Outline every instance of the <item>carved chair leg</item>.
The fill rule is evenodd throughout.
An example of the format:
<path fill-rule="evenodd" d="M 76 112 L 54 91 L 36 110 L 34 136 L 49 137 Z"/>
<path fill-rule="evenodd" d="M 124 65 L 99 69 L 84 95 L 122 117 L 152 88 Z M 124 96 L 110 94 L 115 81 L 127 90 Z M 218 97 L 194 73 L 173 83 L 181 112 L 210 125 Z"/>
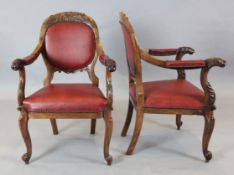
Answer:
<path fill-rule="evenodd" d="M 51 124 L 53 132 L 54 135 L 58 135 L 58 131 L 56 119 L 50 119 Z"/>
<path fill-rule="evenodd" d="M 180 129 L 183 123 L 181 120 L 181 115 L 177 114 L 176 116 L 176 120 L 177 130 L 181 130 Z"/>
<path fill-rule="evenodd" d="M 109 149 L 112 133 L 113 126 L 113 122 L 111 114 L 111 111 L 108 111 L 104 113 L 105 129 L 104 147 L 104 157 L 107 162 L 108 165 L 111 165 L 113 159 L 111 155 L 109 153 Z"/>
<path fill-rule="evenodd" d="M 21 114 L 19 118 L 19 126 L 21 133 L 22 136 L 26 146 L 26 152 L 27 153 L 23 154 L 22 159 L 26 164 L 28 164 L 32 154 L 32 147 L 30 135 L 28 129 L 28 122 L 29 118 L 28 117 L 28 113 L 25 112 L 21 112 Z"/>
<path fill-rule="evenodd" d="M 142 111 L 137 111 L 136 118 L 135 126 L 131 142 L 126 153 L 127 155 L 131 155 L 132 154 L 134 150 L 140 134 L 143 122 L 143 117 L 144 115 Z"/>
<path fill-rule="evenodd" d="M 90 134 L 95 134 L 96 124 L 96 119 L 91 119 L 91 127 Z"/>
<path fill-rule="evenodd" d="M 204 114 L 205 123 L 203 135 L 202 148 L 203 146 L 203 154 L 206 160 L 206 162 L 210 162 L 208 161 L 212 159 L 212 154 L 208 149 L 209 142 L 214 128 L 215 120 L 213 114 L 213 112 L 211 111 Z"/>
<path fill-rule="evenodd" d="M 129 98 L 128 110 L 124 126 L 121 133 L 121 136 L 124 136 L 122 137 L 126 136 L 129 126 L 131 122 L 133 111 L 133 106 Z"/>

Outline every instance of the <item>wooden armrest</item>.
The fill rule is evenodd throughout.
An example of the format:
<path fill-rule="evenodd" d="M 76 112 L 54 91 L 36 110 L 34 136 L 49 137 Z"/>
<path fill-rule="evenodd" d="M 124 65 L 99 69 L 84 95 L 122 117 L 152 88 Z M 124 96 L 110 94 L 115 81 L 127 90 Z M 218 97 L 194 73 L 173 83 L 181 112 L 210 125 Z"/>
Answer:
<path fill-rule="evenodd" d="M 167 61 L 161 60 L 148 54 L 144 49 L 141 49 L 140 51 L 142 59 L 147 62 L 151 64 L 159 66 L 164 68 L 177 69 L 183 69 L 200 68 L 210 68 L 214 66 L 224 67 L 226 63 L 226 61 L 221 58 L 211 58 L 204 60 L 173 60 Z"/>
<path fill-rule="evenodd" d="M 25 70 L 24 66 L 28 65 L 34 62 L 38 57 L 40 55 L 43 43 L 41 40 L 40 40 L 37 46 L 32 53 L 28 56 L 21 59 L 16 59 L 13 61 L 11 66 L 12 70 L 19 71 L 19 79 L 18 94 L 17 98 L 18 104 L 18 109 L 21 110 L 22 108 L 23 101 L 25 98 L 25 85 L 26 79 Z"/>
<path fill-rule="evenodd" d="M 182 60 L 184 61 L 178 60 L 175 60 L 171 61 L 166 61 L 165 67 L 167 68 L 176 69 L 180 69 L 180 68 L 184 69 L 188 68 L 186 69 L 193 68 L 201 68 L 206 66 L 206 64 L 204 60 Z"/>
<path fill-rule="evenodd" d="M 202 60 L 180 60 L 166 61 L 165 66 L 166 68 L 177 69 L 186 69 L 203 68 L 210 68 L 214 66 L 224 67 L 226 63 L 226 61 L 221 58 L 208 58 L 210 59 Z"/>
<path fill-rule="evenodd" d="M 15 71 L 22 69 L 25 66 L 31 64 L 37 59 L 40 54 L 42 49 L 43 43 L 42 39 L 40 37 L 40 39 L 36 47 L 32 53 L 32 54 L 21 59 L 16 59 L 13 61 L 11 66 L 12 70 L 16 70 Z"/>
<path fill-rule="evenodd" d="M 157 56 L 163 56 L 176 55 L 178 49 L 149 49 L 148 52 L 150 55 Z"/>
<path fill-rule="evenodd" d="M 99 58 L 100 62 L 107 67 L 110 72 L 114 72 L 116 69 L 116 62 L 108 56 L 106 55 L 101 55 Z"/>
<path fill-rule="evenodd" d="M 193 48 L 187 47 L 179 47 L 179 48 L 163 49 L 149 49 L 148 52 L 150 55 L 157 56 L 163 56 L 178 55 L 176 56 L 187 54 L 193 54 L 195 52 Z"/>
<path fill-rule="evenodd" d="M 12 70 L 18 71 L 19 69 L 23 69 L 21 68 L 32 63 L 37 59 L 38 55 L 34 54 L 32 54 L 28 56 L 21 59 L 16 59 L 13 61 L 11 66 Z"/>

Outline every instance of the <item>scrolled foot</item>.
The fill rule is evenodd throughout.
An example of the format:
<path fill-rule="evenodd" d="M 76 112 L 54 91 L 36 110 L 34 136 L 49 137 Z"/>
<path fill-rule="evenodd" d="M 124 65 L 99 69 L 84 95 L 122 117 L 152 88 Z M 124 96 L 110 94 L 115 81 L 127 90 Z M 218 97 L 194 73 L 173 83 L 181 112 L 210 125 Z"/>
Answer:
<path fill-rule="evenodd" d="M 128 149 L 126 153 L 126 155 L 132 155 L 133 154 L 133 150 L 132 149 Z"/>
<path fill-rule="evenodd" d="M 181 120 L 181 115 L 176 115 L 176 120 L 177 130 L 181 130 L 180 129 L 183 123 Z"/>
<path fill-rule="evenodd" d="M 183 123 L 182 120 L 177 126 L 177 130 L 181 130 L 180 129 Z"/>
<path fill-rule="evenodd" d="M 205 152 L 204 155 L 207 163 L 208 162 L 212 159 L 212 153 L 209 151 Z"/>
<path fill-rule="evenodd" d="M 113 160 L 112 156 L 110 155 L 106 157 L 105 156 L 105 160 L 106 160 L 108 165 L 111 165 Z"/>
<path fill-rule="evenodd" d="M 22 159 L 25 163 L 25 164 L 29 164 L 29 161 L 31 157 L 31 156 L 27 154 L 29 153 L 24 153 L 26 154 L 23 154 Z"/>
<path fill-rule="evenodd" d="M 127 134 L 122 132 L 121 135 L 122 137 L 126 137 Z"/>

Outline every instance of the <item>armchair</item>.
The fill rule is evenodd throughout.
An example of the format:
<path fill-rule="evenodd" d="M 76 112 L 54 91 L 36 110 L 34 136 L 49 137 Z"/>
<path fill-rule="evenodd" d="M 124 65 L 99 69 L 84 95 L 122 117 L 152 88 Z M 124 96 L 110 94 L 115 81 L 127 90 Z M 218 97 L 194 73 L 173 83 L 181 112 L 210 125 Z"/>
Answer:
<path fill-rule="evenodd" d="M 171 114 L 176 115 L 176 121 L 177 129 L 179 130 L 182 124 L 181 117 L 183 115 L 199 115 L 204 116 L 205 121 L 204 134 L 203 133 L 202 147 L 204 156 L 207 162 L 212 158 L 212 153 L 208 150 L 208 146 L 214 126 L 214 119 L 213 112 L 215 109 L 215 93 L 208 81 L 207 76 L 210 69 L 215 66 L 221 67 L 225 67 L 225 60 L 218 58 L 212 58 L 204 60 L 191 60 L 183 61 L 182 58 L 185 54 L 194 54 L 194 49 L 187 47 L 183 47 L 176 49 L 142 49 L 138 44 L 132 27 L 126 15 L 121 12 L 120 15 L 120 22 L 123 32 L 129 71 L 129 105 L 126 120 L 121 135 L 126 136 L 132 118 L 133 108 L 136 110 L 136 119 L 135 126 L 131 142 L 126 153 L 127 155 L 131 155 L 134 150 L 142 128 L 144 113 L 167 114 Z M 178 79 L 147 82 L 143 82 L 142 77 L 141 59 L 153 65 L 168 69 L 175 69 L 178 73 Z M 191 69 L 201 69 L 200 79 L 201 81 L 202 90 L 197 87 L 187 80 L 186 81 L 185 71 Z M 153 56 L 168 56 L 170 55 L 175 55 L 175 60 L 162 60 Z"/>
<path fill-rule="evenodd" d="M 109 146 L 111 138 L 113 124 L 111 115 L 112 107 L 112 94 L 111 73 L 115 71 L 116 67 L 115 61 L 108 57 L 104 52 L 100 42 L 98 28 L 94 20 L 90 17 L 82 13 L 74 12 L 66 12 L 53 15 L 47 18 L 42 25 L 38 44 L 32 54 L 24 58 L 14 60 L 12 64 L 12 69 L 19 72 L 18 105 L 18 109 L 20 112 L 19 125 L 22 136 L 26 146 L 26 152 L 22 157 L 23 161 L 28 164 L 32 154 L 32 147 L 30 135 L 28 129 L 28 119 L 50 119 L 54 135 L 58 133 L 56 119 L 72 119 L 76 118 L 85 119 L 91 119 L 91 134 L 95 134 L 96 119 L 103 118 L 105 122 L 104 155 L 105 159 L 110 166 L 112 162 L 112 157 L 109 153 Z M 25 84 L 26 80 L 25 71 L 25 66 L 32 64 L 37 58 L 41 53 L 47 69 L 47 75 L 44 81 L 44 87 L 36 92 L 29 96 L 25 97 Z M 54 73 L 57 72 L 73 73 L 79 71 L 86 71 L 92 83 L 86 84 L 60 84 L 52 83 Z M 107 93 L 105 97 L 98 87 L 99 80 L 94 71 L 94 69 L 97 59 L 106 67 L 106 83 Z"/>

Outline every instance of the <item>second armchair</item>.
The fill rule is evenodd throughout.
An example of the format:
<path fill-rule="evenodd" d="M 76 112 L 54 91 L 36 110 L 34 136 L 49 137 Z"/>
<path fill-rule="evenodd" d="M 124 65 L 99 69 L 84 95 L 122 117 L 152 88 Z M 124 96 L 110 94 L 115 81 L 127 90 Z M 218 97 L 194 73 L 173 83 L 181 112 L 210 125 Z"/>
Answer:
<path fill-rule="evenodd" d="M 163 114 L 169 114 L 176 115 L 176 125 L 179 130 L 182 124 L 181 117 L 183 115 L 200 115 L 204 117 L 205 123 L 202 144 L 203 154 L 207 162 L 212 158 L 212 153 L 208 150 L 208 146 L 214 126 L 214 117 L 213 112 L 215 109 L 215 93 L 208 81 L 207 76 L 210 69 L 215 66 L 224 67 L 226 62 L 220 58 L 212 58 L 204 60 L 195 60 L 181 61 L 182 57 L 186 54 L 191 54 L 195 51 L 188 47 L 183 47 L 176 49 L 142 49 L 138 44 L 132 27 L 127 17 L 124 13 L 120 13 L 120 23 L 122 28 L 126 50 L 126 54 L 129 71 L 129 103 L 127 117 L 121 135 L 126 136 L 132 117 L 133 109 L 136 111 L 136 120 L 133 135 L 126 154 L 130 155 L 133 153 L 141 131 L 145 112 L 146 113 Z M 178 78 L 176 79 L 156 81 L 147 82 L 143 82 L 142 75 L 142 70 L 141 61 L 143 60 L 158 67 L 175 70 L 178 72 Z M 191 69 L 201 69 L 200 79 L 203 90 L 200 89 L 185 78 L 185 70 L 189 70 Z M 165 61 L 153 56 L 168 56 L 171 55 L 176 55 L 176 60 L 169 60 Z"/>

